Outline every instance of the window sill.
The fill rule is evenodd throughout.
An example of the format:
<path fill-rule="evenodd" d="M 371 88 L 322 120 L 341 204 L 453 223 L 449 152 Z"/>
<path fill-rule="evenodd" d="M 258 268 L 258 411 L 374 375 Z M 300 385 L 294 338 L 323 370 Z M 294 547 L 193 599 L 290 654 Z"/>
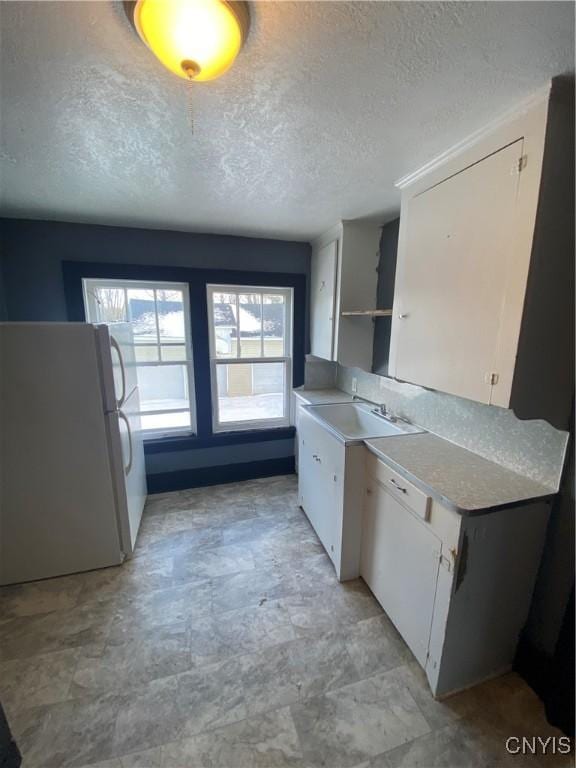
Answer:
<path fill-rule="evenodd" d="M 233 445 L 291 439 L 295 434 L 295 426 L 284 426 L 282 427 L 251 429 L 216 433 L 206 436 L 200 436 L 192 434 L 185 435 L 157 437 L 158 438 L 145 437 L 144 442 L 145 455 L 152 454 Z"/>
<path fill-rule="evenodd" d="M 196 433 L 186 429 L 182 429 L 180 430 L 163 431 L 159 430 L 141 430 L 142 438 L 145 443 L 176 439 L 193 439 L 197 437 Z"/>
<path fill-rule="evenodd" d="M 269 420 L 259 422 L 255 421 L 247 422 L 232 422 L 212 427 L 212 431 L 213 435 L 227 435 L 241 433 L 260 433 L 270 431 L 275 431 L 279 429 L 285 429 L 289 427 L 290 423 L 288 419 L 277 419 L 273 421 Z"/>

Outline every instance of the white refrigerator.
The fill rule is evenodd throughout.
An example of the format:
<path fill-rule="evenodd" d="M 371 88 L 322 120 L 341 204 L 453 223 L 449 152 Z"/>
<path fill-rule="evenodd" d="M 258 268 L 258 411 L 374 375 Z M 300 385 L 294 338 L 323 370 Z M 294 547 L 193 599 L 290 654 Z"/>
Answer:
<path fill-rule="evenodd" d="M 146 481 L 134 352 L 130 325 L 123 322 L 109 326 L 80 323 L 0 323 L 0 585 L 12 584 L 117 565 L 133 553 L 146 496 Z"/>

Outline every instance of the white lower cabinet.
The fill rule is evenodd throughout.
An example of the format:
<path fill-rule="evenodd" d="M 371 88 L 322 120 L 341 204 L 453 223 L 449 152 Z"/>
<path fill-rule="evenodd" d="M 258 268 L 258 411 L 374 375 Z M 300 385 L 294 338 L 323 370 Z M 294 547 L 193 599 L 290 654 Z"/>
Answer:
<path fill-rule="evenodd" d="M 364 515 L 360 567 L 361 575 L 401 634 L 421 665 L 425 666 L 431 628 L 440 558 L 441 542 L 427 526 L 376 482 L 369 486 Z"/>
<path fill-rule="evenodd" d="M 363 445 L 346 446 L 313 418 L 304 408 L 300 410 L 298 426 L 298 463 L 299 503 L 307 516 L 334 565 L 338 579 L 342 581 L 357 578 L 359 574 L 360 540 L 361 534 L 365 449 Z"/>
<path fill-rule="evenodd" d="M 426 517 L 422 517 L 422 500 L 414 491 L 421 493 L 375 456 L 368 454 L 361 542 L 360 573 L 426 673 L 433 695 L 441 698 L 508 671 L 512 665 L 519 637 L 527 618 L 543 546 L 549 514 L 550 502 L 536 502 L 511 508 L 483 510 L 474 514 L 460 514 L 429 498 Z"/>
<path fill-rule="evenodd" d="M 302 468 L 299 473 L 300 487 L 300 502 L 317 534 L 330 557 L 334 557 L 337 535 L 339 505 L 338 500 L 338 478 L 342 473 L 342 468 L 338 459 L 337 445 L 332 445 L 327 441 L 314 441 L 310 438 L 302 438 L 300 444 L 299 463 Z"/>

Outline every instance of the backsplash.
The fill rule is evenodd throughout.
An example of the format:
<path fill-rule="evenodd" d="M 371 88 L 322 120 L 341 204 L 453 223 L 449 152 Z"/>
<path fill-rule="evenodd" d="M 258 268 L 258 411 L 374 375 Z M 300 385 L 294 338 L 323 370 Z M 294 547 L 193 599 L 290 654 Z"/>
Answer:
<path fill-rule="evenodd" d="M 559 486 L 569 433 L 557 430 L 543 420 L 520 421 L 511 410 L 489 406 L 363 371 L 312 358 L 306 362 L 305 387 L 310 389 L 334 386 L 352 395 L 352 379 L 357 378 L 357 396 L 379 404 L 384 403 L 391 412 L 483 457 L 556 490 Z"/>
<path fill-rule="evenodd" d="M 338 365 L 337 363 L 324 360 L 310 355 L 306 356 L 305 366 L 304 389 L 323 389 L 336 387 L 336 380 Z"/>

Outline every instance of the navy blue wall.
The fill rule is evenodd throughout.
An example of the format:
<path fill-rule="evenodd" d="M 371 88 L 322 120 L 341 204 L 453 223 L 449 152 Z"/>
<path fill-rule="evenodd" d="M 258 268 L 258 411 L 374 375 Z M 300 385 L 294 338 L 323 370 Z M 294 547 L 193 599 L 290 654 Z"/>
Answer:
<path fill-rule="evenodd" d="M 239 237 L 22 220 L 0 219 L 0 290 L 3 282 L 6 304 L 6 317 L 12 321 L 67 321 L 70 317 L 63 275 L 63 262 L 141 266 L 146 268 L 167 267 L 215 270 L 229 270 L 304 276 L 307 286 L 310 266 L 310 246 L 306 243 Z M 150 489 L 156 491 L 287 471 L 293 467 L 293 438 L 290 430 L 278 430 L 277 437 L 260 440 L 253 434 L 244 438 L 237 434 L 230 445 L 221 438 L 199 441 L 197 446 L 175 441 L 172 449 L 149 447 L 146 458 Z M 304 347 L 308 349 L 307 299 Z"/>
<path fill-rule="evenodd" d="M 9 319 L 16 321 L 62 321 L 67 319 L 67 315 L 61 266 L 63 261 L 107 262 L 156 266 L 186 267 L 309 274 L 310 244 L 275 240 L 177 232 L 24 220 L 0 219 L 0 249 L 4 257 L 3 269 Z"/>

